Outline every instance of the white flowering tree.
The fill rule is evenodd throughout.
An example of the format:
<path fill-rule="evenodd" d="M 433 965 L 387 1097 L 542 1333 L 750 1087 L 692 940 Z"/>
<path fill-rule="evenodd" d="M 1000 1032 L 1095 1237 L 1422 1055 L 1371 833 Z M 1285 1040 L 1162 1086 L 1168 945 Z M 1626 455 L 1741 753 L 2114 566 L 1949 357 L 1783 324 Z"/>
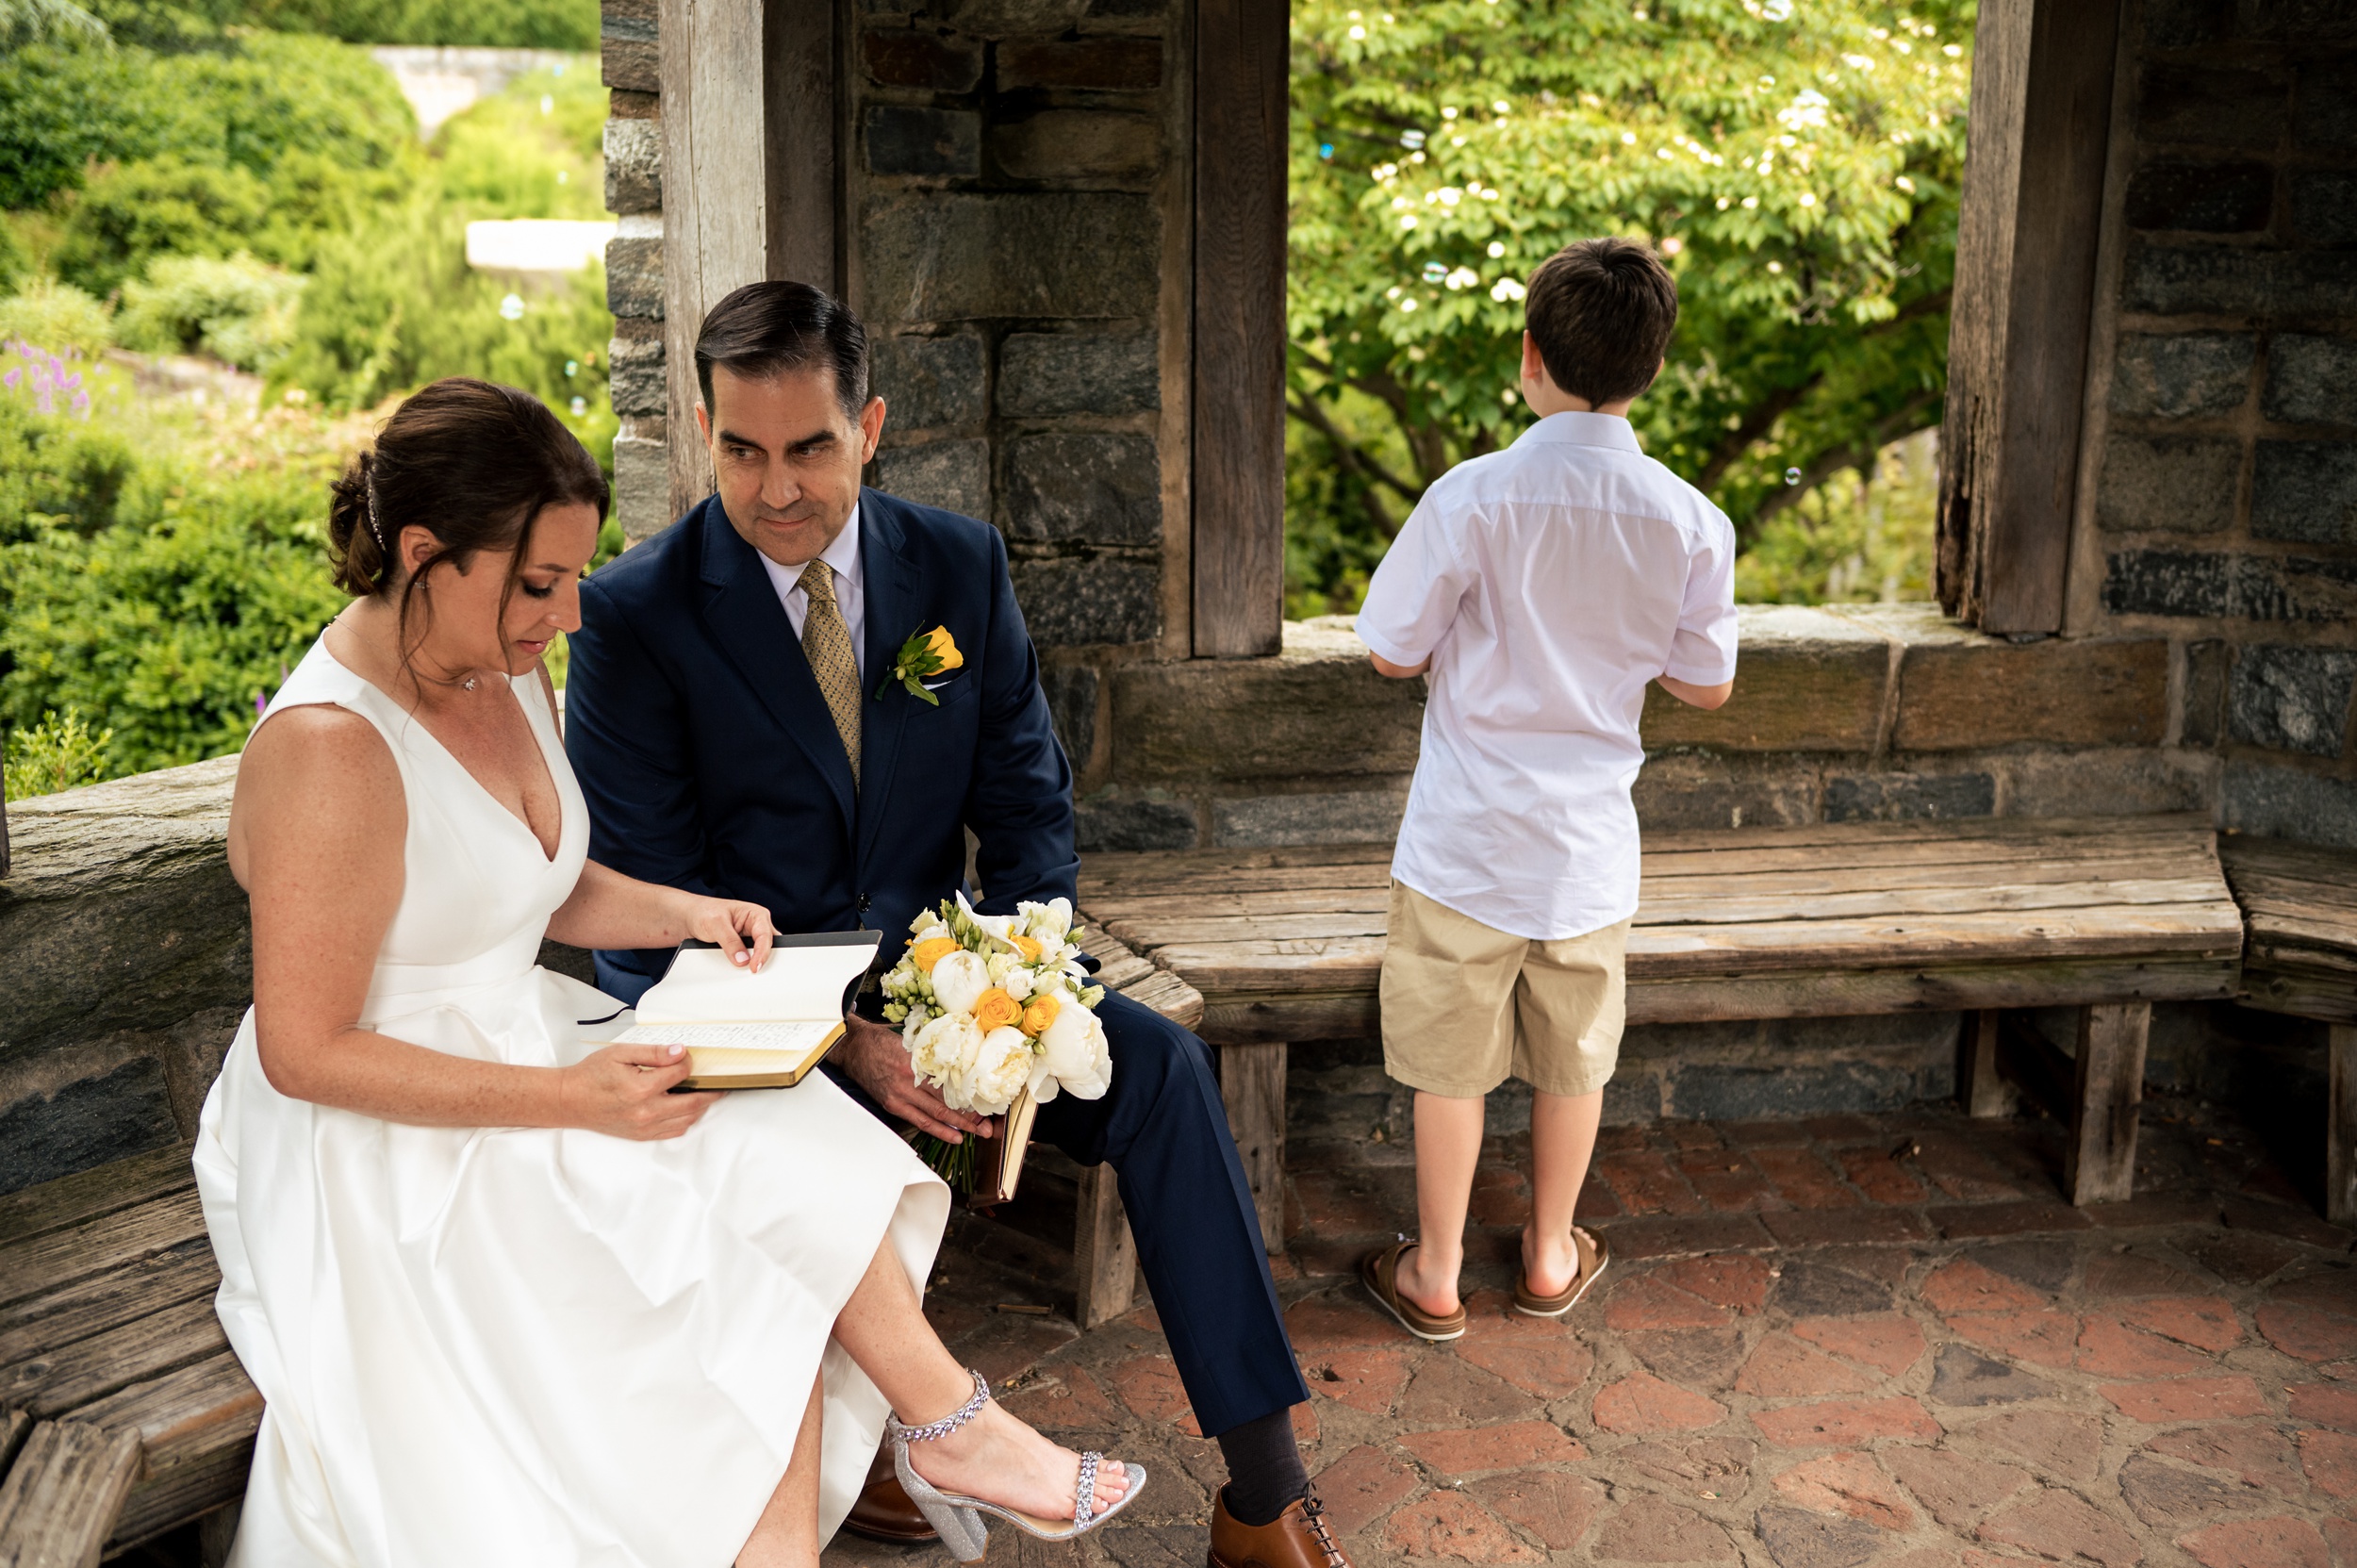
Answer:
<path fill-rule="evenodd" d="M 1434 0 L 1382 8 L 1363 0 L 1294 0 L 1288 402 L 1295 422 L 1288 495 L 1294 577 L 1350 578 L 1366 569 L 1424 487 L 1458 460 L 1494 448 L 1528 421 L 1515 395 L 1523 278 L 1566 240 L 1606 233 L 1657 244 L 1679 280 L 1683 310 L 1667 373 L 1635 412 L 1650 452 L 1713 495 L 1744 533 L 1828 475 L 1939 417 L 1968 84 L 1972 0 Z"/>

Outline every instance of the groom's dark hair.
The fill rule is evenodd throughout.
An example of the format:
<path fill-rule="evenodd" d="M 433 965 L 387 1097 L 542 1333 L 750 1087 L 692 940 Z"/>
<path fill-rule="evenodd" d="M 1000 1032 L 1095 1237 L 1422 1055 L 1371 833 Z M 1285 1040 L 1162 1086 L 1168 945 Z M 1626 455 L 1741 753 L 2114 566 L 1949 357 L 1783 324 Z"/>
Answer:
<path fill-rule="evenodd" d="M 713 409 L 713 367 L 721 365 L 745 377 L 763 379 L 788 372 L 831 370 L 838 403 L 855 421 L 867 404 L 868 358 L 866 333 L 857 316 L 847 306 L 817 288 L 798 282 L 771 281 L 745 285 L 722 298 L 705 316 L 694 349 L 695 364 L 703 404 L 708 413 Z"/>

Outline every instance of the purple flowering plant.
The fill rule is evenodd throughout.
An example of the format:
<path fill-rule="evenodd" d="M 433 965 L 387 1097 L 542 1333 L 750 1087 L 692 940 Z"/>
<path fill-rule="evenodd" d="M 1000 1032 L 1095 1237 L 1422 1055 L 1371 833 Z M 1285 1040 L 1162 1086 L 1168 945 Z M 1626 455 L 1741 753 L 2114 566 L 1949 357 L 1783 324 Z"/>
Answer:
<path fill-rule="evenodd" d="M 43 415 L 56 415 L 62 401 L 68 412 L 86 421 L 91 416 L 91 399 L 80 371 L 72 367 L 70 355 L 62 355 L 18 338 L 0 344 L 0 363 L 10 357 L 20 361 L 0 375 L 0 387 L 29 396 L 35 410 Z"/>

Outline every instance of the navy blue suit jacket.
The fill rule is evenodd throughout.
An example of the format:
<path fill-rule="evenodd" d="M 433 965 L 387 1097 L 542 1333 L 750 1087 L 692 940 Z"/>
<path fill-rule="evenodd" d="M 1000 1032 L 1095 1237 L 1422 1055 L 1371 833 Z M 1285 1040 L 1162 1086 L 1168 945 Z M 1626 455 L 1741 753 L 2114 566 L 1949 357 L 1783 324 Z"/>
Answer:
<path fill-rule="evenodd" d="M 583 586 L 583 628 L 571 636 L 565 723 L 568 751 L 590 807 L 592 859 L 638 879 L 765 904 L 782 933 L 876 928 L 884 933 L 882 963 L 895 962 L 914 915 L 964 884 L 970 827 L 985 912 L 1011 912 L 1018 900 L 1074 896 L 1077 875 L 1070 768 L 1052 730 L 1034 651 L 1014 595 L 1002 538 L 988 523 L 863 489 L 859 509 L 865 608 L 861 784 L 856 787 L 838 732 L 768 574 L 713 498 L 592 575 Z M 964 657 L 931 706 L 886 680 L 906 638 L 946 625 Z M 669 964 L 670 951 L 601 952 L 600 985 L 631 1002 Z"/>

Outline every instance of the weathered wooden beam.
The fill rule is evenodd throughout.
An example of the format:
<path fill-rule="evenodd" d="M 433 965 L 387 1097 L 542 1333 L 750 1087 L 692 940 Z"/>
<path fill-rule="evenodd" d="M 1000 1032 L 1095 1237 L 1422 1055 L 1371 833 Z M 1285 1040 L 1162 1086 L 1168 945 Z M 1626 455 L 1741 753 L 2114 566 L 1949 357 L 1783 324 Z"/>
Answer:
<path fill-rule="evenodd" d="M 659 22 L 662 83 L 664 309 L 670 500 L 674 517 L 701 501 L 712 488 L 709 456 L 697 433 L 698 388 L 692 351 L 705 312 L 733 289 L 759 280 L 795 279 L 834 291 L 839 289 L 834 7 L 820 0 L 660 0 Z"/>
<path fill-rule="evenodd" d="M 1984 0 L 1976 25 L 1967 163 L 1961 195 L 1939 503 L 1937 585 L 1942 607 L 1992 633 L 2052 633 L 2061 630 L 2079 449 L 2118 25 L 2119 0 Z"/>
<path fill-rule="evenodd" d="M 1229 1124 L 1254 1201 L 1264 1246 L 1272 1255 L 1283 1251 L 1285 1109 L 1288 1046 L 1282 1043 L 1224 1046 L 1219 1051 L 1221 1088 Z"/>
<path fill-rule="evenodd" d="M 2002 1014 L 1994 1009 L 1978 1009 L 1965 1014 L 1959 1042 L 1958 1096 L 1969 1116 L 1986 1118 L 2004 1115 L 2011 1106 L 2011 1098 L 2003 1086 L 1999 1069 L 1999 1041 Z"/>
<path fill-rule="evenodd" d="M 1075 1260 L 1076 1294 L 1075 1320 L 1084 1331 L 1128 1312 L 1134 1300 L 1136 1256 L 1134 1241 L 1120 1200 L 1113 1169 L 1102 1164 L 1082 1170 L 1078 1185 Z"/>
<path fill-rule="evenodd" d="M 1193 153 L 1195 206 L 1193 426 L 1193 651 L 1197 657 L 1268 656 L 1280 651 L 1283 611 L 1284 297 L 1290 10 L 1284 0 L 1197 0 Z"/>
<path fill-rule="evenodd" d="M 2074 1066 L 2074 1116 L 2066 1156 L 2065 1185 L 2073 1205 L 2126 1200 L 2132 1196 L 2141 1096 L 2151 1010 L 2150 1002 L 2090 1005 L 2081 1010 Z"/>
<path fill-rule="evenodd" d="M 79 1422 L 58 1421 L 39 1425 L 0 1487 L 0 1568 L 91 1568 L 98 1560 L 124 1499 L 137 1477 L 141 1456 L 137 1431 L 113 1431 Z"/>

